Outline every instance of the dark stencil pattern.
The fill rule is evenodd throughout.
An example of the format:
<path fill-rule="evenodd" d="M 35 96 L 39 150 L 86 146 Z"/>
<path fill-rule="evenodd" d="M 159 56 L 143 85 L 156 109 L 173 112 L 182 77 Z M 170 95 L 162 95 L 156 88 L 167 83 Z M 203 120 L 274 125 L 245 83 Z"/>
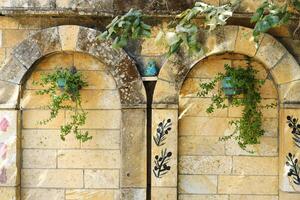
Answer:
<path fill-rule="evenodd" d="M 287 120 L 288 126 L 292 129 L 293 139 L 294 142 L 297 147 L 300 148 L 300 124 L 298 123 L 298 119 L 293 117 L 294 116 L 287 116 Z"/>
<path fill-rule="evenodd" d="M 165 149 L 161 151 L 161 155 L 160 156 L 158 155 L 155 156 L 154 164 L 155 164 L 153 171 L 154 175 L 158 178 L 162 178 L 163 175 L 167 174 L 168 171 L 171 170 L 171 166 L 168 165 L 169 162 L 172 156 L 172 152 L 168 152 L 167 149 Z"/>
<path fill-rule="evenodd" d="M 293 183 L 297 185 L 300 185 L 300 167 L 298 163 L 298 159 L 294 157 L 296 156 L 294 154 L 293 156 L 290 152 L 287 157 L 286 156 L 287 160 L 286 165 L 290 168 L 289 171 L 287 175 L 292 178 Z"/>
<path fill-rule="evenodd" d="M 172 127 L 171 129 L 172 124 L 171 119 L 166 119 L 168 120 L 163 120 L 163 121 L 159 123 L 157 130 L 156 136 L 153 136 L 153 139 L 156 145 L 159 146 L 163 146 L 165 143 L 164 142 L 166 139 L 167 134 L 168 136 L 169 131 L 171 131 Z"/>

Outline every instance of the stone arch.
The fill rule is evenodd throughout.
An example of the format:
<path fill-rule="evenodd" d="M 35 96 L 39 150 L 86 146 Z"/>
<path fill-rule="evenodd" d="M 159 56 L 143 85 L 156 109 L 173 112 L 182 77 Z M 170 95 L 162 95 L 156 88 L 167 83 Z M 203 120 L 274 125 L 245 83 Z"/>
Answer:
<path fill-rule="evenodd" d="M 139 199 L 146 199 L 146 193 L 146 124 L 146 95 L 142 80 L 134 62 L 123 50 L 112 49 L 110 41 L 101 41 L 96 38 L 101 32 L 85 27 L 68 25 L 53 27 L 41 30 L 30 36 L 13 49 L 11 56 L 3 65 L 0 69 L 0 118 L 2 113 L 13 112 L 12 125 L 16 127 L 14 135 L 18 135 L 20 117 L 19 112 L 19 102 L 21 87 L 25 79 L 26 74 L 30 72 L 32 66 L 40 59 L 48 55 L 65 51 L 84 53 L 92 56 L 102 62 L 115 80 L 120 97 L 122 117 L 121 121 L 121 163 L 120 188 L 122 192 L 121 196 L 126 199 L 133 195 L 139 194 Z M 18 187 L 20 183 L 19 172 L 19 160 L 14 160 L 12 167 L 16 170 L 15 177 L 11 178 L 14 183 L 8 186 L 15 186 L 15 193 L 18 197 Z M 16 158 L 20 157 L 19 156 L 18 136 L 13 144 L 17 154 Z M 130 165 L 135 162 L 135 169 Z"/>
<path fill-rule="evenodd" d="M 288 152 L 293 151 L 297 152 L 291 144 L 291 138 L 287 139 L 283 136 L 283 132 L 287 131 L 286 124 L 286 115 L 290 113 L 296 113 L 295 110 L 287 110 L 300 108 L 299 102 L 300 98 L 299 94 L 300 88 L 300 67 L 298 63 L 282 44 L 269 34 L 261 34 L 257 49 L 255 42 L 251 39 L 253 30 L 249 28 L 238 26 L 225 26 L 217 28 L 214 32 L 208 33 L 204 33 L 201 37 L 203 46 L 206 51 L 205 55 L 191 57 L 188 53 L 183 50 L 176 55 L 171 56 L 163 65 L 160 71 L 154 92 L 153 99 L 153 115 L 152 119 L 154 127 L 156 127 L 162 119 L 171 119 L 175 121 L 172 131 L 175 136 L 167 136 L 172 138 L 163 146 L 174 153 L 172 154 L 177 156 L 178 148 L 178 132 L 177 128 L 178 115 L 179 93 L 183 83 L 187 75 L 190 71 L 197 63 L 210 56 L 226 53 L 234 53 L 248 56 L 260 62 L 266 67 L 266 71 L 271 75 L 278 91 L 280 106 L 279 128 L 280 146 L 279 152 L 280 162 L 280 190 L 291 192 L 295 190 L 290 187 L 286 187 L 287 183 L 283 175 L 284 174 L 285 158 Z M 152 175 L 153 190 L 159 191 L 156 193 L 168 193 L 176 198 L 177 194 L 177 181 L 167 177 L 163 180 L 159 180 Z M 177 175 L 177 161 L 173 161 L 170 173 L 173 177 Z M 154 162 L 154 157 L 160 149 L 154 144 L 152 147 L 152 162 Z M 154 128 L 152 135 L 157 134 Z M 151 195 L 155 198 L 155 193 Z"/>

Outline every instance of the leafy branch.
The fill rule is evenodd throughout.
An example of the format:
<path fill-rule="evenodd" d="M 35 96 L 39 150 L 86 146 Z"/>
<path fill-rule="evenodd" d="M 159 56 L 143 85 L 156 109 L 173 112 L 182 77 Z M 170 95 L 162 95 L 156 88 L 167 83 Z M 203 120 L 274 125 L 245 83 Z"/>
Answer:
<path fill-rule="evenodd" d="M 290 152 L 286 158 L 287 158 L 286 166 L 290 167 L 289 171 L 287 175 L 292 178 L 293 183 L 297 185 L 300 185 L 300 167 L 298 163 L 298 159 L 294 157 L 296 156 L 294 154 L 293 156 Z"/>
<path fill-rule="evenodd" d="M 112 46 L 114 48 L 121 48 L 125 47 L 128 43 L 128 41 L 132 39 L 133 40 L 141 39 L 145 37 L 150 37 L 151 33 L 151 26 L 144 23 L 142 17 L 142 13 L 138 10 L 130 9 L 129 12 L 122 16 L 118 16 L 114 18 L 110 24 L 106 27 L 107 30 L 102 33 L 102 34 L 97 37 L 102 40 L 107 40 L 112 39 L 114 40 Z"/>
<path fill-rule="evenodd" d="M 49 74 L 43 74 L 40 81 L 33 83 L 37 85 L 41 86 L 46 89 L 37 90 L 39 91 L 35 92 L 39 95 L 49 95 L 51 100 L 50 104 L 44 108 L 51 110 L 50 111 L 50 117 L 47 119 L 38 122 L 39 124 L 44 125 L 50 122 L 58 116 L 60 110 L 69 110 L 72 114 L 70 117 L 71 121 L 65 125 L 60 126 L 61 131 L 60 136 L 62 140 L 65 140 L 65 137 L 72 132 L 74 133 L 77 139 L 83 142 L 93 138 L 89 136 L 87 131 L 83 132 L 78 128 L 86 123 L 87 113 L 82 109 L 81 102 L 81 98 L 79 90 L 88 85 L 87 82 L 82 79 L 82 74 L 77 71 L 75 67 L 70 68 L 70 70 L 62 69 L 58 69 L 54 72 Z"/>
<path fill-rule="evenodd" d="M 157 130 L 156 136 L 153 136 L 153 139 L 155 143 L 157 146 L 161 146 L 165 144 L 164 142 L 166 138 L 166 134 L 167 136 L 170 130 L 171 132 L 171 128 L 172 124 L 171 119 L 166 120 L 168 121 L 163 120 L 163 121 L 159 123 Z"/>
<path fill-rule="evenodd" d="M 211 97 L 211 103 L 205 112 L 210 113 L 215 112 L 215 109 L 223 109 L 229 107 L 237 107 L 242 106 L 243 108 L 242 116 L 240 119 L 231 121 L 229 124 L 234 126 L 235 128 L 234 132 L 228 136 L 225 136 L 219 139 L 225 141 L 232 138 L 236 140 L 241 148 L 247 151 L 253 153 L 247 150 L 247 145 L 258 144 L 259 142 L 259 138 L 264 134 L 264 130 L 262 128 L 262 115 L 261 108 L 271 108 L 277 105 L 273 104 L 262 106 L 260 105 L 261 101 L 261 96 L 259 92 L 258 92 L 264 83 L 264 80 L 260 80 L 256 78 L 257 71 L 252 68 L 250 59 L 246 68 L 239 67 L 235 68 L 228 65 L 224 65 L 225 73 L 219 73 L 214 79 L 207 83 L 200 83 L 201 91 L 197 92 L 199 97 L 206 97 L 210 91 L 211 91 L 215 88 L 217 83 L 225 79 L 227 83 L 231 85 L 232 89 L 236 90 L 235 95 L 229 96 L 229 104 L 225 101 L 227 98 L 224 94 L 224 88 L 218 89 L 217 93 Z"/>
<path fill-rule="evenodd" d="M 294 116 L 287 116 L 287 120 L 288 126 L 292 129 L 293 139 L 294 142 L 297 147 L 300 148 L 300 124 L 298 123 L 298 119 L 293 117 Z"/>
<path fill-rule="evenodd" d="M 168 152 L 166 148 L 165 150 L 161 150 L 161 154 L 160 156 L 156 155 L 155 158 L 154 163 L 155 165 L 153 171 L 154 175 L 158 178 L 160 178 L 164 175 L 167 174 L 168 171 L 172 169 L 171 168 L 168 164 L 171 158 L 172 154 L 172 152 Z"/>
<path fill-rule="evenodd" d="M 237 7 L 240 4 L 241 0 L 232 0 L 231 3 L 220 6 L 214 6 L 201 2 L 196 2 L 194 7 L 186 10 L 181 13 L 175 17 L 175 20 L 168 24 L 168 32 L 160 31 L 156 38 L 157 43 L 162 43 L 167 45 L 169 49 L 168 52 L 168 56 L 169 56 L 179 51 L 179 50 L 182 45 L 188 49 L 190 53 L 200 53 L 203 49 L 198 39 L 198 27 L 193 21 L 197 16 L 201 15 L 205 15 L 205 27 L 209 27 L 209 31 L 214 30 L 217 26 L 226 24 L 228 18 L 232 16 L 233 12 Z"/>

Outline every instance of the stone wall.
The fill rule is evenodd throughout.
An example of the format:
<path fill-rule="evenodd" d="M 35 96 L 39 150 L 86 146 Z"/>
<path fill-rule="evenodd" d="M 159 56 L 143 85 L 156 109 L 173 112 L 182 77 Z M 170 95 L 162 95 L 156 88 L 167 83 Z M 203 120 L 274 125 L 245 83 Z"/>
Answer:
<path fill-rule="evenodd" d="M 24 85 L 23 95 L 21 99 L 22 121 L 22 143 L 21 198 L 24 199 L 48 200 L 49 198 L 57 200 L 78 199 L 84 198 L 91 199 L 108 199 L 115 200 L 119 199 L 121 159 L 120 148 L 121 104 L 116 84 L 112 76 L 105 70 L 105 66 L 93 57 L 84 54 L 67 52 L 52 55 L 41 60 L 34 68 L 34 70 Z M 38 81 L 42 73 L 49 73 L 58 67 L 67 68 L 71 66 L 76 66 L 81 71 L 90 85 L 81 91 L 82 101 L 82 106 L 88 112 L 87 121 L 84 127 L 94 139 L 84 143 L 79 142 L 72 134 L 67 137 L 65 142 L 60 139 L 59 134 L 59 128 L 62 123 L 69 120 L 69 116 L 67 112 L 61 111 L 57 118 L 47 125 L 40 125 L 36 122 L 49 117 L 49 111 L 40 108 L 49 104 L 49 97 L 42 97 L 34 93 L 41 87 L 33 85 L 33 81 Z"/>
<path fill-rule="evenodd" d="M 224 65 L 228 64 L 235 67 L 239 66 L 246 67 L 246 56 L 235 54 L 226 54 L 218 56 L 212 56 L 207 58 L 196 65 L 188 75 L 184 82 L 180 93 L 179 108 L 179 177 L 178 191 L 180 200 L 200 199 L 239 200 L 247 199 L 256 200 L 260 199 L 269 200 L 278 199 L 278 108 L 267 109 L 263 109 L 263 127 L 266 132 L 262 138 L 260 144 L 250 147 L 249 150 L 255 150 L 254 154 L 249 153 L 241 149 L 233 139 L 225 142 L 219 140 L 220 137 L 231 134 L 234 130 L 232 126 L 229 125 L 229 121 L 234 120 L 241 117 L 242 107 L 221 109 L 211 114 L 207 114 L 206 110 L 211 102 L 210 98 L 199 98 L 196 93 L 200 90 L 199 83 L 209 81 L 220 72 L 224 72 Z M 261 90 L 262 100 L 261 104 L 264 105 L 277 102 L 277 91 L 275 85 L 266 72 L 262 64 L 252 60 L 251 64 L 255 69 L 259 71 L 257 78 L 267 81 Z M 215 93 L 212 92 L 209 97 Z"/>

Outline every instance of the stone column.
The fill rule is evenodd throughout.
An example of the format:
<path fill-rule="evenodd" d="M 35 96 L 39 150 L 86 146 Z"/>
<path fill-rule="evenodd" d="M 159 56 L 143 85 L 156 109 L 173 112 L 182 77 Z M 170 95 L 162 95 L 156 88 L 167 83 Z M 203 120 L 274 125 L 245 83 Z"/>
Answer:
<path fill-rule="evenodd" d="M 152 172 L 151 177 L 151 182 L 152 186 L 151 191 L 151 200 L 177 200 L 177 158 L 178 136 L 178 108 L 172 109 L 152 109 L 152 147 L 151 162 L 152 160 L 151 168 Z"/>
<path fill-rule="evenodd" d="M 19 111 L 11 110 L 0 110 L 0 196 L 1 200 L 19 200 L 20 198 L 19 194 L 20 188 L 20 175 L 19 171 L 20 167 L 20 146 L 19 123 Z"/>

